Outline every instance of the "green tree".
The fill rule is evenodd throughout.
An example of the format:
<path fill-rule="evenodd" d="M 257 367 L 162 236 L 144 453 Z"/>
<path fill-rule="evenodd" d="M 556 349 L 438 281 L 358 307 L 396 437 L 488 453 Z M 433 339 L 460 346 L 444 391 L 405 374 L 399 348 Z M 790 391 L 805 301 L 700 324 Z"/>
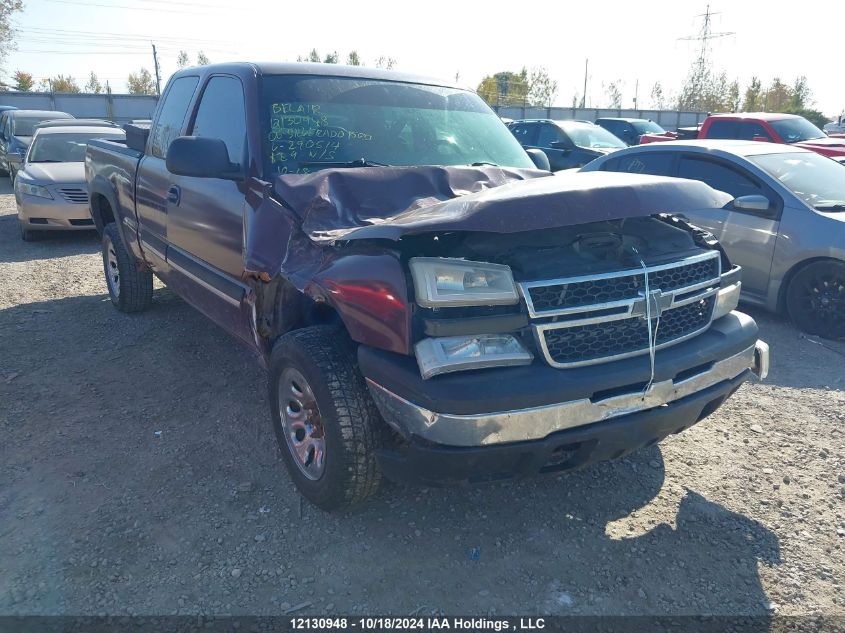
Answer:
<path fill-rule="evenodd" d="M 199 51 L 197 55 L 197 65 L 202 66 L 207 65 L 211 63 L 208 57 L 205 55 L 203 51 Z"/>
<path fill-rule="evenodd" d="M 152 95 L 156 94 L 156 89 L 155 82 L 150 72 L 145 68 L 141 68 L 138 73 L 130 73 L 127 79 L 127 86 L 129 94 L 142 95 Z"/>
<path fill-rule="evenodd" d="M 657 81 L 653 86 L 650 94 L 651 100 L 651 108 L 658 110 L 666 110 L 666 99 L 662 85 L 660 81 Z"/>
<path fill-rule="evenodd" d="M 15 31 L 12 25 L 11 21 L 14 14 L 22 11 L 24 6 L 22 0 L 0 0 L 0 67 L 4 63 L 8 55 L 15 48 Z"/>
<path fill-rule="evenodd" d="M 32 74 L 19 70 L 13 74 L 14 88 L 16 90 L 25 92 L 34 90 L 35 83 Z"/>
<path fill-rule="evenodd" d="M 615 109 L 621 108 L 622 104 L 622 80 L 615 80 L 606 85 L 605 91 L 608 101 L 608 107 Z"/>
<path fill-rule="evenodd" d="M 758 77 L 754 76 L 746 89 L 744 99 L 742 105 L 742 110 L 746 112 L 755 112 L 763 110 L 762 85 Z"/>
<path fill-rule="evenodd" d="M 99 94 L 103 91 L 103 87 L 95 73 L 91 71 L 88 82 L 85 87 L 86 92 Z"/>
<path fill-rule="evenodd" d="M 181 69 L 190 66 L 190 60 L 188 55 L 186 51 L 180 49 L 177 59 L 177 66 Z"/>
<path fill-rule="evenodd" d="M 528 102 L 528 70 L 524 68 L 520 72 L 505 71 L 484 77 L 476 90 L 479 95 L 489 104 L 493 106 L 525 106 Z"/>
<path fill-rule="evenodd" d="M 727 92 L 727 97 L 725 105 L 727 110 L 731 112 L 737 112 L 741 106 L 740 89 L 738 80 L 734 80 L 729 84 Z"/>
<path fill-rule="evenodd" d="M 376 67 L 390 70 L 394 68 L 396 64 L 396 60 L 390 57 L 380 56 L 376 61 Z"/>
<path fill-rule="evenodd" d="M 528 81 L 528 99 L 532 105 L 543 107 L 551 107 L 556 99 L 558 91 L 558 82 L 551 79 L 546 68 L 542 67 L 532 69 Z"/>
<path fill-rule="evenodd" d="M 65 76 L 61 74 L 51 79 L 51 87 L 53 92 L 70 93 L 77 93 L 81 92 L 80 88 L 72 76 Z"/>
<path fill-rule="evenodd" d="M 812 93 L 809 87 L 806 76 L 802 75 L 797 77 L 792 87 L 792 95 L 789 107 L 793 109 L 798 110 L 806 108 L 812 104 L 811 97 Z"/>
<path fill-rule="evenodd" d="M 347 55 L 347 65 L 354 66 L 359 66 L 364 65 L 357 51 L 353 50 Z"/>
<path fill-rule="evenodd" d="M 321 58 L 317 50 L 314 47 L 307 56 L 305 61 L 318 63 L 321 62 Z"/>
<path fill-rule="evenodd" d="M 792 91 L 791 87 L 784 83 L 779 77 L 775 77 L 765 93 L 764 104 L 765 111 L 770 112 L 782 112 L 785 108 L 789 106 L 792 100 Z"/>
<path fill-rule="evenodd" d="M 323 63 L 331 64 L 335 64 L 339 63 L 339 55 L 336 50 L 333 53 L 327 54 L 323 60 Z"/>

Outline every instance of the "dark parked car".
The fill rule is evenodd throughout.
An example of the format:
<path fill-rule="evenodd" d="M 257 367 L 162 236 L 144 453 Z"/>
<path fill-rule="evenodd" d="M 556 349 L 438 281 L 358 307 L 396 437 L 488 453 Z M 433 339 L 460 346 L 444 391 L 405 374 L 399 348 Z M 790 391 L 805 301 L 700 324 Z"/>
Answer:
<path fill-rule="evenodd" d="M 510 123 L 508 128 L 524 148 L 540 149 L 547 155 L 552 171 L 581 167 L 598 157 L 619 149 L 626 147 L 625 143 L 604 129 L 589 122 L 579 121 L 521 120 Z"/>
<path fill-rule="evenodd" d="M 618 174 L 556 176 L 538 169 L 491 109 L 474 92 L 395 72 L 322 64 L 212 65 L 178 71 L 167 84 L 145 143 L 142 133 L 127 133 L 128 144 L 98 139 L 89 143 L 85 165 L 93 219 L 102 237 L 104 270 L 111 303 L 124 312 L 142 311 L 152 300 L 153 274 L 254 352 L 270 370 L 269 391 L 273 425 L 285 464 L 301 493 L 324 509 L 357 503 L 374 492 L 382 476 L 426 483 L 489 481 L 534 473 L 559 472 L 625 454 L 687 428 L 711 413 L 753 373 L 764 377 L 769 355 L 752 318 L 735 311 L 740 274 L 710 236 L 663 212 L 721 208 L 730 198 L 702 183 Z"/>
<path fill-rule="evenodd" d="M 805 148 L 781 144 L 744 141 L 680 141 L 632 148 L 586 166 L 585 171 L 615 171 L 672 176 L 699 180 L 736 198 L 722 209 L 686 213 L 692 222 L 712 232 L 720 241 L 733 261 L 743 267 L 742 294 L 745 300 L 789 315 L 798 327 L 807 332 L 836 339 L 845 338 L 845 166 Z"/>
<path fill-rule="evenodd" d="M 0 116 L 0 168 L 8 173 L 12 182 L 34 134 L 34 125 L 44 121 L 58 119 L 73 119 L 74 117 L 67 113 L 55 111 L 27 110 L 6 110 Z"/>
<path fill-rule="evenodd" d="M 647 119 L 625 118 L 614 118 L 607 117 L 596 119 L 595 124 L 600 126 L 613 134 L 627 145 L 631 146 L 640 144 L 642 135 L 655 135 L 671 139 L 674 136 L 656 123 Z"/>

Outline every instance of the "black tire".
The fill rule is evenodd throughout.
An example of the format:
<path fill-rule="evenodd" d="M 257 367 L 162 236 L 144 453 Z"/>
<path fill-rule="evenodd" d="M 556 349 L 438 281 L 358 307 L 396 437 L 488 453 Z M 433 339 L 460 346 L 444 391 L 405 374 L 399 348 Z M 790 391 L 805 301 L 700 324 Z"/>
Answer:
<path fill-rule="evenodd" d="M 381 478 L 375 454 L 384 436 L 384 425 L 358 368 L 354 345 L 340 328 L 333 326 L 314 326 L 288 333 L 277 341 L 271 354 L 269 394 L 274 431 L 287 470 L 300 492 L 315 505 L 325 510 L 338 510 L 358 505 L 377 491 Z M 297 385 L 302 393 L 313 394 L 313 406 L 308 407 L 307 395 L 300 401 L 284 403 L 286 410 L 304 409 L 313 429 L 306 441 L 323 440 L 322 462 L 312 460 L 310 466 L 296 455 L 292 442 L 297 442 L 289 422 L 283 421 L 281 400 L 293 393 L 286 388 L 291 372 L 307 382 L 303 385 Z"/>
<path fill-rule="evenodd" d="M 831 260 L 812 262 L 798 271 L 790 280 L 786 296 L 786 305 L 788 313 L 796 327 L 807 333 L 835 340 L 845 340 L 845 263 Z"/>
<path fill-rule="evenodd" d="M 25 242 L 31 242 L 37 240 L 37 232 L 35 231 L 25 229 L 22 223 L 19 222 L 20 228 L 20 235 L 21 239 Z"/>
<path fill-rule="evenodd" d="M 131 313 L 145 310 L 151 304 L 153 289 L 153 279 L 152 272 L 145 268 L 140 268 L 136 259 L 128 252 L 114 223 L 109 223 L 104 228 L 102 238 L 102 256 L 108 292 L 113 305 L 123 312 Z"/>

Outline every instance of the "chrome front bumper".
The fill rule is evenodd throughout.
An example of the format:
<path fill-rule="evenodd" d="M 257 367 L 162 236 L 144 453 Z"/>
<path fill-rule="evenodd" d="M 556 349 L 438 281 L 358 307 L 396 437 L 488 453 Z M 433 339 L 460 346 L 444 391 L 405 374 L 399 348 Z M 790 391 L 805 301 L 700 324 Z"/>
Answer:
<path fill-rule="evenodd" d="M 451 446 L 479 446 L 541 439 L 555 432 L 587 425 L 667 405 L 728 380 L 734 380 L 749 369 L 761 380 L 767 376 L 769 364 L 769 346 L 761 340 L 736 355 L 714 363 L 706 370 L 678 381 L 668 380 L 654 383 L 646 392 L 638 391 L 614 396 L 594 401 L 587 398 L 538 407 L 476 415 L 458 415 L 433 412 L 404 399 L 368 378 L 367 385 L 384 419 L 403 435 L 413 435 L 435 443 Z"/>

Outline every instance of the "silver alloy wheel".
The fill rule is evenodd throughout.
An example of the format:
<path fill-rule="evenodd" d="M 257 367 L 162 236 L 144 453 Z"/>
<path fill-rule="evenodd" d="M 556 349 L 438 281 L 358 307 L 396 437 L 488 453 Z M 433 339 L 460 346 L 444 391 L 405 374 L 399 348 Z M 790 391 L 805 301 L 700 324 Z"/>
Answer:
<path fill-rule="evenodd" d="M 282 372 L 279 381 L 279 409 L 284 433 L 289 450 L 301 472 L 310 480 L 319 480 L 325 469 L 325 440 L 323 424 L 313 391 L 304 376 L 296 369 L 289 367 Z"/>
<path fill-rule="evenodd" d="M 117 257 L 114 245 L 110 237 L 105 237 L 105 246 L 104 259 L 105 273 L 109 289 L 112 294 L 115 298 L 119 298 L 120 294 L 120 277 Z"/>

